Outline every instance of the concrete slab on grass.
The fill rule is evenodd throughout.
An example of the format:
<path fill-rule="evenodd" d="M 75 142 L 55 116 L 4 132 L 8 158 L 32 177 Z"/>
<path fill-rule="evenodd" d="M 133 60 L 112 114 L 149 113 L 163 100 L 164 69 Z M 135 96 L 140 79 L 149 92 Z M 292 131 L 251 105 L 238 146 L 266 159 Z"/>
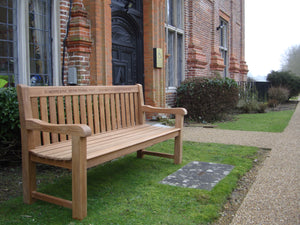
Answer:
<path fill-rule="evenodd" d="M 169 185 L 182 187 L 199 189 L 210 190 L 220 181 L 226 176 L 227 176 L 235 166 L 223 164 L 210 163 L 206 162 L 193 161 L 167 177 L 160 182 L 160 183 Z"/>

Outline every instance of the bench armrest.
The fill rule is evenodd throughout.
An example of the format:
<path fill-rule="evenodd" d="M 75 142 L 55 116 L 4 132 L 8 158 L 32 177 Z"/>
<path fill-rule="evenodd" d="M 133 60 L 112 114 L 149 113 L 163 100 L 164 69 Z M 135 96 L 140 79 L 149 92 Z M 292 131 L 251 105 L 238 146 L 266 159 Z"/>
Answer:
<path fill-rule="evenodd" d="M 187 110 L 184 108 L 165 108 L 155 107 L 147 105 L 143 105 L 142 107 L 142 111 L 144 112 L 155 113 L 163 113 L 170 114 L 181 115 L 183 116 L 187 114 Z"/>
<path fill-rule="evenodd" d="M 83 137 L 91 136 L 92 133 L 90 127 L 86 125 L 82 124 L 56 124 L 48 123 L 44 121 L 37 119 L 26 119 L 25 122 L 26 129 L 31 130 L 37 130 L 45 132 L 50 132 L 63 134 L 72 135 Z"/>
<path fill-rule="evenodd" d="M 184 108 L 165 108 L 155 107 L 147 105 L 143 105 L 142 107 L 142 111 L 144 112 L 153 113 L 162 113 L 171 114 L 175 114 L 175 127 L 177 128 L 181 128 L 183 127 L 184 115 L 188 114 L 187 113 L 187 110 Z"/>

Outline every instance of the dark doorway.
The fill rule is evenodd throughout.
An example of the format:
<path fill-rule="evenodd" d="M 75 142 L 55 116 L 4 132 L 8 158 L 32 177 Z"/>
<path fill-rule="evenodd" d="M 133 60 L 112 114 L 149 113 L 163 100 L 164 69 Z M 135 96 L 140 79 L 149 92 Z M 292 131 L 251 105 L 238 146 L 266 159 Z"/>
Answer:
<path fill-rule="evenodd" d="M 144 68 L 143 51 L 143 13 L 142 0 L 136 0 L 133 4 L 131 8 L 126 8 L 127 0 L 112 0 L 112 55 L 113 85 L 130 85 L 138 83 L 144 84 L 144 77 L 143 72 Z"/>

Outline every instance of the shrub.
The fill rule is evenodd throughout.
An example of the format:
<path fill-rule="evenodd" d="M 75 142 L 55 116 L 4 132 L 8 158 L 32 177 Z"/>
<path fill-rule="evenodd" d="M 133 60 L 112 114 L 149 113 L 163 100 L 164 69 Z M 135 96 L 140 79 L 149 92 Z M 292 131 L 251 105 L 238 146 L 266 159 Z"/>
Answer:
<path fill-rule="evenodd" d="M 274 108 L 278 105 L 278 101 L 274 99 L 269 99 L 268 102 L 268 107 Z"/>
<path fill-rule="evenodd" d="M 253 99 L 251 100 L 246 101 L 244 100 L 240 100 L 237 107 L 242 113 L 265 113 L 265 112 L 267 108 L 267 104 L 266 104 L 262 102 L 258 102 L 257 100 Z"/>
<path fill-rule="evenodd" d="M 283 87 L 288 89 L 289 91 L 289 98 L 294 97 L 299 95 L 300 91 L 300 77 L 297 76 L 289 71 L 272 71 L 269 75 L 268 73 L 267 79 L 271 84 L 274 87 Z"/>
<path fill-rule="evenodd" d="M 269 87 L 268 94 L 269 100 L 276 100 L 279 104 L 284 102 L 288 101 L 289 97 L 289 90 L 287 88 L 279 87 L 271 87 L 270 89 Z"/>
<path fill-rule="evenodd" d="M 187 109 L 188 113 L 187 118 L 199 122 L 205 121 L 210 122 L 219 119 L 223 114 L 228 112 L 233 109 L 237 105 L 238 99 L 238 88 L 237 84 L 234 80 L 227 78 L 209 78 L 197 77 L 193 78 L 185 79 L 177 89 L 177 106 L 183 107 Z"/>
<path fill-rule="evenodd" d="M 16 89 L 14 88 L 0 88 L 0 128 L 1 126 L 0 133 L 0 155 L 2 160 L 5 159 L 4 156 L 13 153 L 20 155 L 20 145 L 21 141 L 19 116 L 18 103 Z"/>

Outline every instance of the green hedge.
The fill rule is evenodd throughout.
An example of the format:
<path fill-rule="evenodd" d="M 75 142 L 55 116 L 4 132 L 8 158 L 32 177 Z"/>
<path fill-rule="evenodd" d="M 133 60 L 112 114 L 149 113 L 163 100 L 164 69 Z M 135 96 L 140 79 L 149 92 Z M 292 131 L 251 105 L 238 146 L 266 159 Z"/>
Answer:
<path fill-rule="evenodd" d="M 1 161 L 6 160 L 6 158 L 13 154 L 20 156 L 20 145 L 21 141 L 20 126 L 19 116 L 18 103 L 17 97 L 16 88 L 0 88 L 0 128 L 1 126 L 0 133 L 0 153 Z"/>
<path fill-rule="evenodd" d="M 238 94 L 239 92 L 237 83 L 233 80 L 228 78 L 212 78 L 197 77 L 186 79 L 177 89 L 177 106 L 186 108 L 188 112 L 187 118 L 194 121 L 201 122 L 205 121 L 208 122 L 214 121 L 220 119 L 223 115 L 227 113 L 237 106 L 238 98 Z"/>

